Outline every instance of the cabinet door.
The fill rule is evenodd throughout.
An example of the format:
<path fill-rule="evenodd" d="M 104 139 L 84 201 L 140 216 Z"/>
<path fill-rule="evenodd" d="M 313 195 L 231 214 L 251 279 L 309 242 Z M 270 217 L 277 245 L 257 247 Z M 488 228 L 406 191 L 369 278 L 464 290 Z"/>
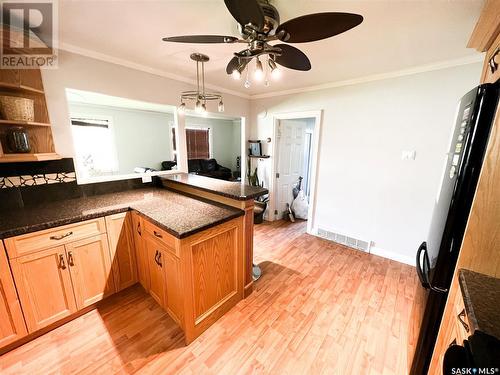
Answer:
<path fill-rule="evenodd" d="M 106 222 L 111 258 L 116 290 L 119 291 L 136 283 L 137 281 L 137 267 L 134 248 L 134 244 L 131 219 L 130 214 L 124 213 L 120 213 L 106 217 Z"/>
<path fill-rule="evenodd" d="M 148 257 L 146 247 L 144 239 L 144 235 L 143 220 L 137 213 L 133 212 L 132 215 L 132 228 L 134 236 L 134 244 L 136 256 L 137 263 L 138 277 L 139 281 L 145 290 L 149 292 L 150 284 Z"/>
<path fill-rule="evenodd" d="M 161 258 L 162 267 L 165 274 L 166 289 L 165 302 L 166 307 L 169 314 L 179 325 L 183 326 L 182 314 L 183 308 L 182 289 L 180 283 L 179 259 L 168 251 L 163 251 Z"/>
<path fill-rule="evenodd" d="M 150 284 L 149 293 L 163 308 L 165 305 L 165 274 L 163 271 L 163 267 L 162 258 L 164 259 L 163 251 L 162 251 L 161 247 L 155 240 L 147 238 L 146 240 L 147 256 L 149 257 L 147 258 L 150 276 Z"/>
<path fill-rule="evenodd" d="M 0 348 L 10 343 L 19 339 L 27 334 L 27 331 L 19 300 L 18 299 L 11 273 L 2 241 L 0 239 Z"/>
<path fill-rule="evenodd" d="M 64 246 L 60 246 L 10 260 L 11 266 L 29 333 L 40 329 L 69 315 L 76 312 L 76 305 L 67 261 Z"/>
<path fill-rule="evenodd" d="M 111 271 L 111 261 L 109 251 L 107 236 L 104 234 L 71 243 L 66 245 L 67 261 L 72 279 L 77 307 L 81 309 L 103 299 L 108 295 L 114 292 L 114 284 L 113 275 Z"/>

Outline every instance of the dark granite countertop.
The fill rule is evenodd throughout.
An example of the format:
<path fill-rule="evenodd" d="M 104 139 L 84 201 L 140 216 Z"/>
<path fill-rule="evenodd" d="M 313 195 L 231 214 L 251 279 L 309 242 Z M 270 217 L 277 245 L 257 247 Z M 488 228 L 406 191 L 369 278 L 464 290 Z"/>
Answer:
<path fill-rule="evenodd" d="M 183 238 L 244 214 L 242 210 L 219 204 L 204 201 L 161 188 L 147 188 L 94 196 L 85 198 L 71 199 L 42 204 L 36 207 L 7 211 L 0 211 L 0 239 L 36 231 L 122 212 L 133 209 L 148 218 L 160 227 L 178 238 Z"/>
<path fill-rule="evenodd" d="M 500 340 L 500 279 L 465 269 L 460 269 L 458 273 L 460 286 L 470 326 L 471 326 L 471 334 L 477 331 L 482 332 L 495 338 Z"/>
<path fill-rule="evenodd" d="M 181 173 L 172 175 L 162 176 L 161 175 L 160 180 L 168 182 L 171 181 L 193 187 L 205 191 L 233 199 L 242 201 L 250 199 L 254 199 L 260 196 L 268 193 L 268 189 L 246 185 L 240 182 L 235 182 L 227 181 L 201 176 L 195 174 Z"/>

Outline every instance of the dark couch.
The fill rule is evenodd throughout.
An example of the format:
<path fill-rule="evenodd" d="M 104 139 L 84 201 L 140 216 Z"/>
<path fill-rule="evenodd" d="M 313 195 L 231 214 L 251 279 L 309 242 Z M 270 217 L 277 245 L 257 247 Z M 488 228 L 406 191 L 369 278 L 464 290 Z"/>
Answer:
<path fill-rule="evenodd" d="M 230 169 L 222 166 L 217 163 L 216 159 L 189 159 L 188 162 L 188 171 L 191 173 L 195 173 L 203 176 L 225 180 L 230 180 L 232 177 L 232 173 Z"/>

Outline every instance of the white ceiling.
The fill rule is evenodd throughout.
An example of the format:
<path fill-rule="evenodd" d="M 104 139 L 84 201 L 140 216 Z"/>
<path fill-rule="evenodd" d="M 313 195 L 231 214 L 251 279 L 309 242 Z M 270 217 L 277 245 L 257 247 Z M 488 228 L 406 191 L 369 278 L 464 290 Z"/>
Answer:
<path fill-rule="evenodd" d="M 294 45 L 307 54 L 312 64 L 312 71 L 300 72 L 284 69 L 281 79 L 268 87 L 255 83 L 249 89 L 243 88 L 243 81 L 235 81 L 225 73 L 225 67 L 234 52 L 243 48 L 241 44 L 197 45 L 170 43 L 163 42 L 161 38 L 165 36 L 204 34 L 238 35 L 235 22 L 225 7 L 223 0 L 103 1 L 72 1 L 62 0 L 60 4 L 60 41 L 62 46 L 70 46 L 99 53 L 191 79 L 195 77 L 194 63 L 188 57 L 193 52 L 207 53 L 211 59 L 206 66 L 206 81 L 210 84 L 249 95 L 261 94 L 359 78 L 370 75 L 386 73 L 423 65 L 469 57 L 477 53 L 465 47 L 483 4 L 483 0 L 445 1 L 437 0 L 406 1 L 386 0 L 375 1 L 297 0 L 277 0 L 271 2 L 279 9 L 282 22 L 304 14 L 327 11 L 342 11 L 362 14 L 365 20 L 361 25 L 343 34 L 321 41 Z"/>

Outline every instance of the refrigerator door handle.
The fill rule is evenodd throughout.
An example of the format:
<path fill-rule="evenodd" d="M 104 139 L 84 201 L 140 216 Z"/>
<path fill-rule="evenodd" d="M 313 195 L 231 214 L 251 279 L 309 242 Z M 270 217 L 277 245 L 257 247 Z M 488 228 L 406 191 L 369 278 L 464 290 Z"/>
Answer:
<path fill-rule="evenodd" d="M 426 251 L 426 242 L 424 241 L 419 247 L 417 251 L 416 258 L 416 266 L 417 274 L 421 284 L 424 288 L 429 289 L 429 285 L 427 281 L 427 277 L 424 276 L 424 271 L 422 268 L 422 261 L 421 263 L 422 258 L 421 255 L 423 251 Z M 425 259 L 424 257 L 424 261 L 425 263 Z"/>
<path fill-rule="evenodd" d="M 429 289 L 436 292 L 443 293 L 447 293 L 448 289 L 433 286 L 430 281 L 429 278 L 430 263 L 429 258 L 427 252 L 426 242 L 424 241 L 420 246 L 417 251 L 416 264 L 417 274 L 421 283 L 424 288 Z"/>

